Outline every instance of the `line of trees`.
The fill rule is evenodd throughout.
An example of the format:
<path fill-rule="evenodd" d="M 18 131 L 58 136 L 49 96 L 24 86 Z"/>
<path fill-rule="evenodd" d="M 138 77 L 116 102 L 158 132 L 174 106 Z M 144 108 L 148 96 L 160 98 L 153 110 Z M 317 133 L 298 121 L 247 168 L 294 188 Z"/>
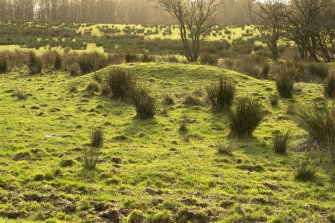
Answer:
<path fill-rule="evenodd" d="M 106 23 L 149 24 L 168 24 L 173 22 L 168 13 L 164 13 L 155 6 L 155 1 L 151 0 L 0 0 L 0 21 L 4 20 L 43 21 L 72 22 Z M 251 0 L 219 0 L 222 4 L 217 15 L 218 22 L 223 23 L 250 23 L 250 10 L 253 4 Z"/>
<path fill-rule="evenodd" d="M 301 59 L 318 62 L 322 61 L 329 62 L 335 61 L 335 0 L 291 0 L 287 2 L 280 0 L 266 0 L 265 2 L 259 3 L 260 10 L 259 14 L 260 22 L 259 30 L 261 31 L 263 39 L 268 45 L 272 52 L 273 58 L 274 61 L 278 59 L 278 41 L 281 39 L 285 41 L 292 42 L 297 46 Z"/>

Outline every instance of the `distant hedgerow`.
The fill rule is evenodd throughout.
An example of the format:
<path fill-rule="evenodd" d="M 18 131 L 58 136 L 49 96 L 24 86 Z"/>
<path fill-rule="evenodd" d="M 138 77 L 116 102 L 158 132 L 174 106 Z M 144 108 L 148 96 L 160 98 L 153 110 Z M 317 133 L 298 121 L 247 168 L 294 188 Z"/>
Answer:
<path fill-rule="evenodd" d="M 219 112 L 224 110 L 230 108 L 233 102 L 236 88 L 232 82 L 222 77 L 220 77 L 218 82 L 207 87 L 206 92 L 207 90 L 207 96 L 212 106 L 212 110 L 215 112 Z"/>
<path fill-rule="evenodd" d="M 229 115 L 230 125 L 231 132 L 232 136 L 243 138 L 241 137 L 251 137 L 253 132 L 262 121 L 264 117 L 264 116 L 261 105 L 258 102 L 251 98 L 246 97 L 242 97 L 244 98 L 239 99 Z"/>

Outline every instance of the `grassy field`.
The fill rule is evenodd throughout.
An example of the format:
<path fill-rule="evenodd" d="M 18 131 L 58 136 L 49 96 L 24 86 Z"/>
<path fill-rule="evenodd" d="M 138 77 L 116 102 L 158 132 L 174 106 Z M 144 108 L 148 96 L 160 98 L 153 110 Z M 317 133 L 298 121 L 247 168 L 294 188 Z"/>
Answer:
<path fill-rule="evenodd" d="M 300 182 L 295 179 L 295 173 L 301 162 L 305 160 L 305 155 L 292 149 L 285 155 L 277 155 L 272 151 L 271 140 L 272 132 L 290 129 L 293 135 L 293 141 L 298 142 L 305 134 L 295 123 L 292 111 L 301 104 L 319 100 L 323 97 L 320 84 L 297 83 L 300 92 L 290 100 L 281 100 L 276 108 L 270 105 L 269 96 L 277 92 L 273 81 L 255 79 L 239 73 L 202 65 L 158 63 L 137 63 L 117 65 L 127 70 L 136 81 L 145 84 L 160 102 L 167 93 L 176 101 L 171 107 L 160 103 L 158 115 L 152 120 L 142 121 L 134 119 L 135 111 L 132 106 L 96 94 L 92 95 L 85 90 L 86 84 L 94 78 L 103 78 L 113 66 L 79 77 L 71 77 L 68 73 L 45 69 L 42 75 L 28 76 L 25 70 L 0 75 L 1 90 L 0 121 L 0 138 L 2 145 L 0 152 L 0 222 L 114 222 L 105 216 L 123 215 L 122 222 L 335 222 L 335 188 L 322 168 L 317 166 L 317 178 L 311 182 Z M 213 114 L 205 100 L 205 86 L 216 80 L 222 74 L 237 83 L 237 96 L 250 95 L 260 101 L 267 115 L 265 120 L 257 129 L 253 138 L 240 140 L 229 137 L 229 126 L 227 113 Z M 91 129 L 101 127 L 105 133 L 105 141 L 96 171 L 82 170 L 82 155 L 90 140 Z M 188 94 L 196 95 L 204 102 L 200 105 L 192 106 L 183 103 Z M 27 100 L 18 100 L 14 95 L 18 91 L 28 96 Z M 182 134 L 179 130 L 181 121 L 186 122 L 188 131 Z M 78 92 L 69 91 L 78 87 Z"/>
<path fill-rule="evenodd" d="M 43 52 L 49 49 L 55 49 L 61 51 L 70 49 L 78 52 L 95 50 L 101 52 L 117 52 L 126 50 L 141 53 L 147 51 L 152 54 L 183 54 L 183 49 L 179 39 L 179 27 L 175 25 L 155 26 L 116 24 L 83 24 L 49 23 L 17 22 L 0 22 L 0 28 L 2 31 L 0 38 L 0 50 L 33 49 L 39 52 Z M 213 53 L 218 53 L 236 42 L 238 45 L 241 41 L 255 45 L 263 45 L 259 40 L 259 34 L 254 26 L 246 26 L 220 25 L 213 28 L 206 38 L 206 42 L 201 50 Z"/>

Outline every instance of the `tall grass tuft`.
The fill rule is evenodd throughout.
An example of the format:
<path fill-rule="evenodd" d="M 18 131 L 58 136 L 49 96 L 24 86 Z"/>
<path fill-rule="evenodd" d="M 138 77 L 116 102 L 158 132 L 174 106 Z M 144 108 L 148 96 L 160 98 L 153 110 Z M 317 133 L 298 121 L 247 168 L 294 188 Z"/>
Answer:
<path fill-rule="evenodd" d="M 85 150 L 83 156 L 83 167 L 88 170 L 92 170 L 96 169 L 97 164 L 99 160 L 100 150 L 100 149 L 103 145 L 104 139 L 104 135 L 102 130 L 98 129 L 93 129 L 91 133 L 91 140 L 90 147 Z"/>
<path fill-rule="evenodd" d="M 327 145 L 335 145 L 335 106 L 329 107 L 324 104 L 320 105 L 320 104 L 315 103 L 305 106 L 301 106 L 296 113 L 297 119 L 299 124 L 301 128 L 307 132 L 308 136 L 308 143 L 311 148 L 324 148 L 329 146 Z"/>
<path fill-rule="evenodd" d="M 133 81 L 127 73 L 123 70 L 119 68 L 114 68 L 116 69 L 111 70 L 109 74 L 107 79 L 107 83 L 111 90 L 114 99 L 125 101 L 130 98 L 133 93 L 133 92 L 135 85 Z"/>
<path fill-rule="evenodd" d="M 276 79 L 276 84 L 277 90 L 279 94 L 282 98 L 292 98 L 293 96 L 294 86 L 294 82 L 289 76 L 285 75 L 282 75 Z"/>
<path fill-rule="evenodd" d="M 325 82 L 323 86 L 324 90 L 324 93 L 325 97 L 332 98 L 334 98 L 335 96 L 335 74 L 333 74 L 329 76 Z"/>
<path fill-rule="evenodd" d="M 287 150 L 291 136 L 289 131 L 288 130 L 285 134 L 281 133 L 279 133 L 273 134 L 272 140 L 273 148 L 275 152 L 275 153 L 280 154 L 285 154 Z"/>
<path fill-rule="evenodd" d="M 156 109 L 157 105 L 155 98 L 149 95 L 149 93 L 148 89 L 142 86 L 140 86 L 135 89 L 132 96 L 132 102 L 135 107 L 136 111 L 136 118 L 144 120 L 153 118 L 156 113 Z"/>
<path fill-rule="evenodd" d="M 230 81 L 221 77 L 217 83 L 211 85 L 206 88 L 208 100 L 210 101 L 212 108 L 213 112 L 219 112 L 224 110 L 230 108 L 233 102 L 235 94 L 236 89 L 233 83 Z"/>
<path fill-rule="evenodd" d="M 247 97 L 242 97 L 244 98 L 239 99 L 229 115 L 231 134 L 233 136 L 241 138 L 246 137 L 251 137 L 253 132 L 262 121 L 264 117 L 264 113 L 263 113 L 261 105 L 255 100 L 251 98 Z"/>
<path fill-rule="evenodd" d="M 28 53 L 28 60 L 27 64 L 29 69 L 29 75 L 31 75 L 40 74 L 42 71 L 43 63 L 40 57 L 39 57 L 32 51 Z"/>
<path fill-rule="evenodd" d="M 309 63 L 307 66 L 308 73 L 309 73 L 311 77 L 315 78 L 321 80 L 319 79 L 323 80 L 327 78 L 329 74 L 329 70 L 330 72 L 328 65 L 324 63 L 318 63 L 312 62 L 314 63 Z"/>
<path fill-rule="evenodd" d="M 98 148 L 104 147 L 103 146 L 104 138 L 104 134 L 102 130 L 100 129 L 93 129 L 91 133 L 91 147 Z"/>
<path fill-rule="evenodd" d="M 0 73 L 5 73 L 7 72 L 9 68 L 8 64 L 7 55 L 5 53 L 1 53 L 0 56 Z"/>
<path fill-rule="evenodd" d="M 62 57 L 60 53 L 56 51 L 54 53 L 54 65 L 53 63 L 54 69 L 59 70 L 62 68 Z"/>

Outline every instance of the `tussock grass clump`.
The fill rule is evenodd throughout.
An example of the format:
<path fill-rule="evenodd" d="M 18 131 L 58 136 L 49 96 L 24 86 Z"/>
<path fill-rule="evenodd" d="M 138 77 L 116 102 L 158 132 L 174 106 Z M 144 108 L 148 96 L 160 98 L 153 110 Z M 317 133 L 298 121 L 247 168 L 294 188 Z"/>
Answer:
<path fill-rule="evenodd" d="M 154 223 L 172 223 L 173 221 L 171 215 L 172 214 L 168 211 L 161 211 L 156 213 L 155 213 L 150 216 L 149 221 L 149 222 Z"/>
<path fill-rule="evenodd" d="M 128 63 L 137 62 L 141 60 L 141 59 L 137 54 L 130 52 L 126 52 L 126 55 L 125 53 L 124 58 L 127 64 Z"/>
<path fill-rule="evenodd" d="M 103 85 L 101 89 L 101 95 L 104 96 L 109 96 L 111 93 L 111 88 L 107 85 Z"/>
<path fill-rule="evenodd" d="M 78 63 L 74 63 L 70 64 L 67 68 L 67 69 L 70 73 L 71 76 L 77 76 L 81 75 L 82 71 L 81 73 L 81 69 Z"/>
<path fill-rule="evenodd" d="M 269 97 L 270 103 L 272 106 L 277 106 L 279 102 L 279 96 L 275 94 L 273 95 L 272 95 Z"/>
<path fill-rule="evenodd" d="M 276 80 L 276 84 L 277 90 L 279 94 L 282 98 L 291 98 L 293 97 L 294 85 L 294 81 L 287 75 L 280 75 Z"/>
<path fill-rule="evenodd" d="M 295 178 L 296 180 L 305 182 L 310 181 L 314 181 L 316 176 L 315 169 L 314 167 L 307 162 L 305 161 L 306 162 L 302 162 L 298 169 L 296 171 Z"/>
<path fill-rule="evenodd" d="M 5 53 L 1 53 L 0 56 L 0 73 L 5 73 L 7 72 L 9 68 L 8 64 L 7 55 Z"/>
<path fill-rule="evenodd" d="M 53 65 L 54 69 L 59 70 L 62 68 L 62 57 L 60 53 L 56 51 L 54 53 L 54 63 Z"/>
<path fill-rule="evenodd" d="M 91 147 L 97 148 L 101 148 L 103 146 L 104 138 L 104 134 L 102 130 L 100 129 L 93 129 L 91 133 Z"/>
<path fill-rule="evenodd" d="M 198 106 L 203 105 L 203 103 L 201 99 L 201 97 L 200 99 L 197 95 L 191 94 L 187 94 L 184 99 L 183 102 L 184 105 L 191 106 Z"/>
<path fill-rule="evenodd" d="M 90 81 L 89 81 L 86 87 L 86 90 L 89 92 L 93 92 L 91 93 L 98 92 L 100 91 L 100 85 L 97 81 L 93 80 L 92 80 Z"/>
<path fill-rule="evenodd" d="M 264 117 L 264 115 L 260 104 L 255 100 L 251 98 L 247 97 L 242 97 L 244 98 L 239 99 L 229 115 L 231 134 L 233 136 L 241 138 L 246 137 L 251 137 L 253 132 L 262 121 Z"/>
<path fill-rule="evenodd" d="M 131 97 L 133 93 L 135 86 L 134 82 L 128 74 L 123 70 L 119 68 L 114 68 L 116 69 L 111 70 L 109 74 L 107 79 L 107 83 L 110 88 L 113 95 L 113 98 L 117 100 L 125 101 Z"/>
<path fill-rule="evenodd" d="M 325 82 L 323 86 L 324 90 L 324 93 L 325 97 L 332 98 L 334 98 L 335 96 L 335 74 L 333 74 L 329 76 Z"/>
<path fill-rule="evenodd" d="M 201 64 L 212 65 L 216 65 L 217 63 L 217 58 L 213 55 L 206 52 L 205 52 L 201 54 L 200 57 L 200 62 Z"/>
<path fill-rule="evenodd" d="M 266 63 L 265 63 L 262 68 L 261 73 L 261 77 L 265 79 L 268 79 L 269 78 L 270 70 L 271 69 L 270 64 Z"/>
<path fill-rule="evenodd" d="M 29 69 L 29 75 L 33 75 L 40 74 L 42 71 L 43 63 L 40 57 L 39 57 L 33 52 L 29 52 L 28 55 L 28 60 L 27 64 Z"/>
<path fill-rule="evenodd" d="M 309 63 L 307 66 L 307 70 L 310 76 L 314 78 L 323 80 L 327 78 L 329 74 L 329 70 L 330 72 L 328 65 L 324 63 L 318 63 L 312 62 L 314 63 Z"/>
<path fill-rule="evenodd" d="M 155 116 L 157 108 L 156 99 L 153 97 L 149 95 L 149 93 L 148 89 L 142 86 L 138 87 L 136 87 L 133 92 L 132 99 L 132 103 L 135 107 L 136 111 L 136 118 L 144 120 L 153 118 Z"/>
<path fill-rule="evenodd" d="M 141 57 L 141 61 L 144 63 L 149 62 L 155 62 L 156 60 L 155 56 L 149 54 L 145 52 L 146 53 L 143 53 Z"/>
<path fill-rule="evenodd" d="M 106 66 L 107 64 L 107 60 L 105 56 L 101 54 L 94 52 L 96 53 L 84 53 L 79 55 L 77 59 L 77 61 L 79 65 L 82 72 L 86 74 L 86 73 L 90 73 L 102 68 Z"/>
<path fill-rule="evenodd" d="M 289 131 L 288 130 L 285 134 L 281 133 L 277 133 L 273 134 L 272 140 L 273 148 L 275 152 L 275 153 L 280 154 L 285 154 L 287 150 L 291 136 Z"/>
<path fill-rule="evenodd" d="M 96 169 L 96 166 L 99 160 L 100 150 L 100 149 L 103 145 L 104 139 L 104 135 L 102 130 L 98 129 L 93 129 L 91 133 L 91 142 L 89 148 L 86 149 L 83 154 L 83 167 L 88 170 L 92 170 Z"/>
<path fill-rule="evenodd" d="M 335 162 L 335 109 L 334 104 L 332 107 L 328 107 L 326 103 L 321 105 L 316 103 L 307 106 L 303 106 L 299 108 L 296 114 L 298 122 L 301 128 L 307 132 L 308 136 L 306 140 L 301 144 L 305 149 L 314 150 L 318 150 L 321 152 L 330 152 L 331 156 L 332 162 Z"/>
<path fill-rule="evenodd" d="M 173 98 L 171 97 L 173 96 L 171 96 L 167 94 L 166 94 L 163 99 L 162 102 L 163 105 L 171 106 L 172 105 L 175 103 Z"/>
<path fill-rule="evenodd" d="M 232 82 L 222 77 L 220 77 L 219 81 L 216 83 L 211 85 L 206 88 L 208 100 L 210 101 L 212 108 L 213 112 L 219 112 L 229 108 L 232 104 L 234 99 L 235 93 L 236 88 Z"/>

